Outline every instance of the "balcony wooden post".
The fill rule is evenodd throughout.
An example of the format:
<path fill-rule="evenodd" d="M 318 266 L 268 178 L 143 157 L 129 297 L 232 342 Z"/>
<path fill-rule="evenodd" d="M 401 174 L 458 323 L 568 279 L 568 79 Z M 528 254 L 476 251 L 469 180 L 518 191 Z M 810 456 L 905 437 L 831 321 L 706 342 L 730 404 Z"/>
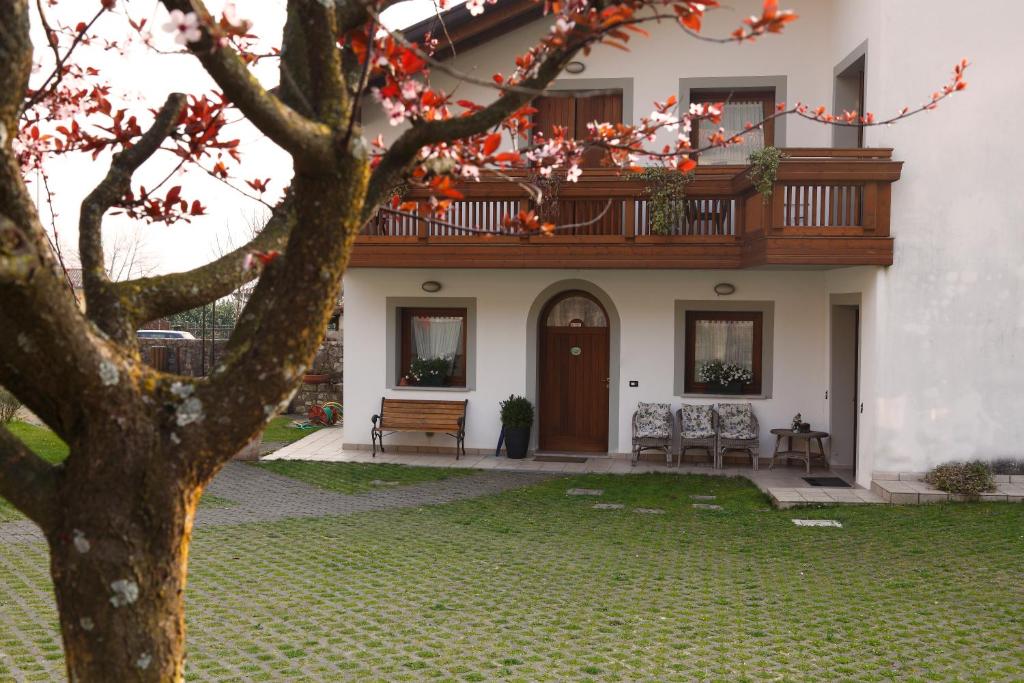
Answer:
<path fill-rule="evenodd" d="M 770 211 L 766 211 L 765 232 L 775 232 L 782 231 L 785 226 L 785 199 L 786 186 L 781 183 L 775 183 L 774 185 L 770 203 Z"/>
<path fill-rule="evenodd" d="M 736 196 L 734 202 L 734 212 L 733 223 L 735 236 L 741 239 L 745 232 L 747 194 L 741 194 Z"/>
<path fill-rule="evenodd" d="M 624 214 L 623 233 L 626 239 L 631 241 L 635 239 L 636 233 L 635 217 L 636 201 L 634 197 L 628 197 L 623 201 L 624 209 Z"/>
<path fill-rule="evenodd" d="M 877 218 L 877 194 L 878 187 L 876 183 L 869 182 L 862 185 L 862 205 L 860 211 L 860 224 L 864 232 L 866 233 L 875 231 Z"/>
<path fill-rule="evenodd" d="M 883 182 L 875 184 L 877 195 L 875 209 L 876 207 L 874 230 L 875 234 L 879 236 L 890 236 L 891 202 L 891 184 L 887 182 Z"/>
<path fill-rule="evenodd" d="M 417 236 L 419 240 L 426 241 L 429 236 L 429 222 L 431 214 L 431 208 L 429 202 L 423 201 L 419 201 L 417 207 L 417 213 L 421 219 L 417 223 Z"/>

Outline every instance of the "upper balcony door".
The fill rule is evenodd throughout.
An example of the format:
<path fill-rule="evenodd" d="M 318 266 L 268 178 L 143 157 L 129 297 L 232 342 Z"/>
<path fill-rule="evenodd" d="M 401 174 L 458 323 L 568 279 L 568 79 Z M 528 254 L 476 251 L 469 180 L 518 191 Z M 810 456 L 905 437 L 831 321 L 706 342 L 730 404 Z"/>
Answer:
<path fill-rule="evenodd" d="M 849 111 L 855 111 L 861 114 L 865 113 L 865 56 L 861 55 L 835 76 L 834 87 L 834 110 L 838 112 Z M 859 126 L 833 126 L 832 131 L 833 148 L 865 147 L 864 128 Z"/>
<path fill-rule="evenodd" d="M 587 123 L 598 122 L 622 123 L 623 97 L 621 90 L 573 91 L 565 94 L 540 97 L 533 101 L 533 106 L 538 110 L 534 117 L 535 131 L 540 131 L 549 137 L 554 126 L 564 126 L 567 130 L 566 135 L 575 139 L 587 139 Z M 559 234 L 589 235 L 620 234 L 622 218 L 622 202 L 612 201 L 610 206 L 607 199 L 560 202 L 556 215 L 547 216 L 559 226 L 577 226 L 559 230 Z M 589 149 L 584 153 L 581 165 L 583 169 L 603 166 L 604 152 L 599 149 Z"/>

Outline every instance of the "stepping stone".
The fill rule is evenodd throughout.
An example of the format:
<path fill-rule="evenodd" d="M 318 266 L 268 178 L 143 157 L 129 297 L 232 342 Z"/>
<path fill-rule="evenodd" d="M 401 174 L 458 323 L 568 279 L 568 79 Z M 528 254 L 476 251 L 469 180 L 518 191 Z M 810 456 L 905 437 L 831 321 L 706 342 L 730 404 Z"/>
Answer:
<path fill-rule="evenodd" d="M 593 505 L 593 509 L 608 510 L 615 510 L 624 508 L 624 504 L 610 503 L 600 503 Z"/>
<path fill-rule="evenodd" d="M 690 495 L 689 497 L 694 500 L 707 501 L 711 501 L 716 499 L 716 496 L 712 495 Z"/>
<path fill-rule="evenodd" d="M 637 508 L 633 511 L 640 514 L 665 514 L 665 510 L 660 509 L 646 508 Z"/>
<path fill-rule="evenodd" d="M 842 524 L 838 520 L 816 519 L 792 519 L 793 523 L 798 526 L 811 527 L 837 527 L 842 528 Z"/>
<path fill-rule="evenodd" d="M 714 504 L 694 503 L 692 506 L 694 509 L 709 510 L 721 510 L 725 509 L 720 505 Z"/>
<path fill-rule="evenodd" d="M 401 482 L 395 481 L 387 481 L 376 479 L 370 482 L 371 485 L 376 486 L 397 486 Z"/>
<path fill-rule="evenodd" d="M 576 496 L 600 496 L 604 493 L 603 489 L 572 488 L 566 491 L 567 495 Z"/>

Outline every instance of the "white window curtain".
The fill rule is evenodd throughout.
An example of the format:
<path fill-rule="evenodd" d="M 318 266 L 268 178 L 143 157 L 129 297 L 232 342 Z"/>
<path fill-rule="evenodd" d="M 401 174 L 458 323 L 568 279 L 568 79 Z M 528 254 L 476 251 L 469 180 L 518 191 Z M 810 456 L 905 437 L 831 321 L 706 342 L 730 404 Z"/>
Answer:
<path fill-rule="evenodd" d="M 463 319 L 459 317 L 443 317 L 439 316 L 427 317 L 416 316 L 412 318 L 413 346 L 413 354 L 417 357 L 425 359 L 444 358 L 450 359 L 454 365 L 455 360 L 461 349 Z"/>
<path fill-rule="evenodd" d="M 696 323 L 694 347 L 695 359 L 694 367 L 695 380 L 699 380 L 700 369 L 709 362 L 716 360 L 737 365 L 749 370 L 753 371 L 753 357 L 754 323 L 750 321 L 700 321 Z"/>
<path fill-rule="evenodd" d="M 764 147 L 764 137 L 762 128 L 744 133 L 746 123 L 757 124 L 764 118 L 763 104 L 759 102 L 730 101 L 725 104 L 719 127 L 724 128 L 726 138 L 743 132 L 743 142 L 725 147 L 708 150 L 700 155 L 700 163 L 723 165 L 729 164 L 744 165 L 749 163 L 749 153 Z M 699 146 L 706 146 L 709 142 L 709 137 L 719 128 L 709 121 L 701 120 L 698 127 L 700 137 Z"/>

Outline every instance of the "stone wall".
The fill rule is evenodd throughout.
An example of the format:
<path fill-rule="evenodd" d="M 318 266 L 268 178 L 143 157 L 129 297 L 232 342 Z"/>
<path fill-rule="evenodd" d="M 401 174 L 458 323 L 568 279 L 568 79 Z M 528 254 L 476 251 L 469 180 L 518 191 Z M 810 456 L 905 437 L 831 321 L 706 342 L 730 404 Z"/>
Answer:
<path fill-rule="evenodd" d="M 343 403 L 343 343 L 339 333 L 335 332 L 338 338 L 325 338 L 307 374 L 328 375 L 327 381 L 313 384 L 302 383 L 289 406 L 287 412 L 305 414 L 311 405 L 332 401 Z M 205 345 L 205 371 L 208 375 L 216 361 L 222 358 L 226 340 L 218 340 L 214 346 L 208 341 L 203 345 L 199 339 L 139 339 L 140 353 L 145 363 L 154 365 L 154 347 L 164 347 L 165 365 L 159 369 L 170 373 L 202 377 L 204 368 L 203 359 Z"/>
<path fill-rule="evenodd" d="M 343 403 L 343 387 L 342 383 L 343 373 L 343 344 L 341 338 L 335 339 L 328 338 L 324 340 L 307 374 L 327 375 L 328 379 L 324 382 L 312 384 L 303 382 L 289 406 L 289 412 L 305 414 L 311 405 L 324 403 L 330 401 Z"/>
<path fill-rule="evenodd" d="M 158 369 L 171 373 L 192 376 L 200 376 L 210 373 L 214 363 L 219 361 L 223 354 L 226 340 L 218 340 L 213 344 L 209 340 L 204 344 L 200 339 L 138 339 L 140 353 L 144 362 L 155 366 L 153 347 L 162 347 L 166 349 L 166 364 Z"/>

